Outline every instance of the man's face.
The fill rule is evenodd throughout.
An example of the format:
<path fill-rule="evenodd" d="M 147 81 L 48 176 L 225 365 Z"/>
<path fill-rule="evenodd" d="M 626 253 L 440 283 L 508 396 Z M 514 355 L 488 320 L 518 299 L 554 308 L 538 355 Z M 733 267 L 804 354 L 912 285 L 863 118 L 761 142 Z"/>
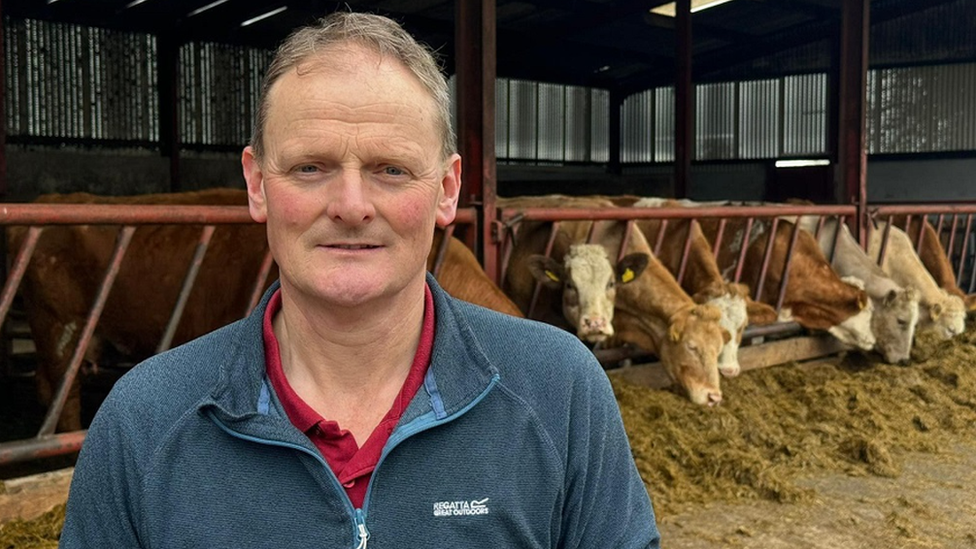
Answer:
<path fill-rule="evenodd" d="M 400 63 L 355 46 L 341 46 L 328 49 L 287 72 L 272 86 L 264 137 L 264 156 L 259 163 L 247 148 L 242 156 L 252 215 L 256 221 L 267 222 L 269 242 L 280 269 L 282 288 L 310 299 L 351 307 L 398 295 L 406 287 L 421 288 L 435 223 L 441 227 L 453 221 L 460 184 L 460 157 L 443 158 L 434 102 L 418 80 Z"/>

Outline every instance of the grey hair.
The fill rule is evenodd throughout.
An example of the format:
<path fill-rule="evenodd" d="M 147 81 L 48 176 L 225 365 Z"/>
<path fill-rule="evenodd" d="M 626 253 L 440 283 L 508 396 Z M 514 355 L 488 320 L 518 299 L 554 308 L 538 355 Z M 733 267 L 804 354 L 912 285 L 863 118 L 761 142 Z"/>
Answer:
<path fill-rule="evenodd" d="M 250 144 L 255 158 L 261 161 L 263 153 L 263 135 L 269 108 L 269 91 L 276 81 L 288 71 L 327 47 L 349 43 L 368 47 L 383 56 L 388 56 L 401 62 L 422 84 L 430 93 L 436 105 L 437 123 L 441 130 L 442 156 L 445 159 L 457 151 L 456 136 L 451 122 L 450 95 L 447 81 L 432 50 L 425 45 L 419 43 L 395 21 L 384 16 L 364 13 L 336 12 L 320 19 L 315 24 L 295 30 L 278 48 L 268 68 L 263 81 L 260 101 Z"/>

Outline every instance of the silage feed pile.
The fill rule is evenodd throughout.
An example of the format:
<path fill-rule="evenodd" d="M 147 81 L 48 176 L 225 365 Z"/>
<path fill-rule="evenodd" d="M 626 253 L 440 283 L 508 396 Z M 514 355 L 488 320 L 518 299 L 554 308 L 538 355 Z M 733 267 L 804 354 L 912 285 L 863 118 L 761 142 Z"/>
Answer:
<path fill-rule="evenodd" d="M 900 451 L 920 451 L 938 454 L 943 443 L 952 435 L 972 435 L 976 429 L 976 326 L 971 322 L 966 332 L 949 342 L 937 342 L 923 334 L 917 338 L 910 366 L 889 366 L 857 353 L 808 364 L 790 364 L 746 372 L 736 378 L 723 379 L 723 404 L 714 408 L 698 407 L 671 391 L 650 389 L 612 378 L 635 460 L 660 516 L 675 513 L 703 503 L 748 498 L 787 502 L 808 500 L 813 494 L 793 482 L 801 475 L 818 471 L 841 471 L 853 475 L 898 476 Z"/>
<path fill-rule="evenodd" d="M 39 517 L 28 521 L 16 520 L 0 525 L 0 549 L 56 549 L 64 521 L 65 511 L 65 504 L 60 504 Z"/>

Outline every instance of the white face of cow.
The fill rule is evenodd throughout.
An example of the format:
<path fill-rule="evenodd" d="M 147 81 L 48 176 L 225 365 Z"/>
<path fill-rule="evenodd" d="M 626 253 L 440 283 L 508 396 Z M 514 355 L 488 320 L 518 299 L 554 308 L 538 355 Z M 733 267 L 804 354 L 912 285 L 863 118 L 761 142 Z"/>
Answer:
<path fill-rule="evenodd" d="M 722 328 L 731 335 L 728 342 L 723 345 L 718 356 L 718 372 L 727 377 L 733 377 L 739 374 L 741 370 L 737 355 L 741 343 L 743 331 L 748 323 L 747 309 L 745 299 L 736 295 L 726 294 L 719 297 L 711 299 L 707 303 L 716 307 L 721 313 L 719 323 Z"/>
<path fill-rule="evenodd" d="M 872 301 L 868 299 L 864 307 L 857 313 L 835 326 L 828 328 L 828 333 L 846 344 L 865 350 L 872 350 L 875 346 L 876 340 L 871 324 L 874 308 Z M 843 277 L 842 281 L 861 290 L 864 290 L 864 283 L 859 279 L 852 277 Z"/>
<path fill-rule="evenodd" d="M 529 268 L 538 280 L 551 287 L 562 287 L 562 311 L 567 321 L 576 328 L 578 337 L 586 342 L 596 343 L 604 341 L 615 333 L 612 324 L 617 285 L 627 283 L 638 277 L 647 265 L 649 258 L 646 254 L 633 254 L 625 256 L 614 269 L 603 246 L 593 244 L 577 244 L 571 246 L 560 267 L 553 259 L 542 256 L 531 256 Z"/>
<path fill-rule="evenodd" d="M 875 307 L 871 322 L 871 327 L 876 339 L 875 349 L 883 356 L 885 361 L 892 364 L 905 364 L 910 358 L 910 352 L 916 328 L 919 318 L 919 294 L 912 286 L 901 290 L 892 290 L 883 298 L 875 302 Z"/>
<path fill-rule="evenodd" d="M 923 315 L 926 321 L 927 329 L 934 331 L 941 339 L 949 339 L 965 331 L 966 306 L 962 298 L 949 294 L 941 289 L 941 300 L 922 308 L 927 310 L 927 314 Z"/>
<path fill-rule="evenodd" d="M 577 329 L 577 334 L 582 340 L 593 342 L 601 342 L 614 334 L 612 324 L 614 304 L 616 294 L 615 273 L 603 246 L 590 244 L 573 245 L 564 259 L 564 268 L 565 284 L 563 290 L 563 314 Z"/>

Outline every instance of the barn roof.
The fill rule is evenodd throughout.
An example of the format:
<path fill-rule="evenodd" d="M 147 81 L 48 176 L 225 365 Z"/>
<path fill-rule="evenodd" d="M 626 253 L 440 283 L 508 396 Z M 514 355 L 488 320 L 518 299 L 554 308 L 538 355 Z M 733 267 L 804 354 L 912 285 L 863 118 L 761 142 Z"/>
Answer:
<path fill-rule="evenodd" d="M 673 17 L 653 14 L 650 10 L 667 2 L 663 0 L 497 0 L 497 76 L 614 89 L 629 92 L 671 83 L 674 76 L 676 40 Z M 271 48 L 294 28 L 336 9 L 380 12 L 401 21 L 411 32 L 440 51 L 449 70 L 454 67 L 454 0 L 347 0 L 343 2 L 319 0 L 5 0 L 2 5 L 5 16 L 62 22 L 174 37 L 179 41 L 212 42 Z M 733 0 L 693 15 L 694 78 L 700 80 L 728 73 L 730 67 L 741 66 L 755 72 L 770 71 L 769 63 L 755 63 L 773 54 L 836 41 L 842 0 Z M 922 12 L 964 2 L 959 0 L 871 0 L 871 29 L 916 17 Z M 241 23 L 271 12 L 276 14 L 248 25 Z M 819 53 L 813 62 L 822 64 L 828 56 Z M 949 35 L 935 32 L 934 39 Z"/>

